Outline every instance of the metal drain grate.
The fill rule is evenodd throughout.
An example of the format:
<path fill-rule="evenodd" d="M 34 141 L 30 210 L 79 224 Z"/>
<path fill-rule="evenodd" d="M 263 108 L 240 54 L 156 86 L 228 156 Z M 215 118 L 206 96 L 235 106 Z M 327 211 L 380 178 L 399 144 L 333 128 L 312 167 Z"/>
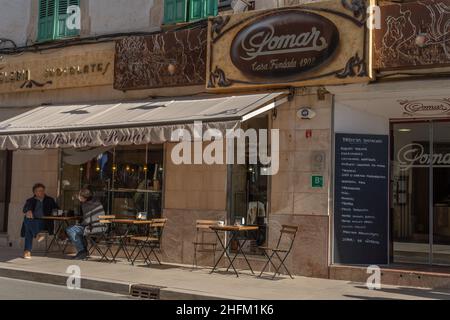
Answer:
<path fill-rule="evenodd" d="M 161 287 L 159 287 L 147 285 L 137 284 L 139 285 L 132 285 L 130 289 L 130 294 L 131 296 L 149 300 L 160 300 L 160 293 Z"/>

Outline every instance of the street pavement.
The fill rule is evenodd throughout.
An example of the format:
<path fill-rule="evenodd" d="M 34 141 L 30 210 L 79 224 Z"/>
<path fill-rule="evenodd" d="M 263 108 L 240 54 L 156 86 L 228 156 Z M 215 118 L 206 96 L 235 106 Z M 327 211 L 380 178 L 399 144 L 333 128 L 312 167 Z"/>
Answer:
<path fill-rule="evenodd" d="M 0 300 L 113 300 L 132 299 L 131 297 L 104 292 L 83 289 L 77 290 L 71 290 L 66 287 L 28 281 L 14 279 L 0 278 Z"/>
<path fill-rule="evenodd" d="M 59 280 L 61 284 L 65 284 L 68 276 L 67 270 L 75 265 L 80 268 L 82 278 L 81 283 L 81 288 L 100 289 L 97 285 L 118 289 L 113 291 L 126 295 L 130 284 L 141 284 L 161 287 L 161 299 L 208 299 L 213 298 L 262 300 L 263 299 L 323 299 L 327 300 L 342 299 L 397 299 L 401 300 L 418 299 L 437 299 L 450 300 L 450 289 L 442 289 L 418 288 L 399 286 L 383 285 L 381 290 L 368 290 L 364 283 L 348 281 L 313 278 L 298 276 L 293 280 L 285 276 L 272 280 L 265 278 L 261 279 L 251 275 L 249 271 L 244 271 L 238 279 L 233 273 L 221 272 L 210 274 L 210 269 L 198 269 L 194 270 L 189 266 L 184 266 L 165 263 L 163 266 L 153 265 L 149 267 L 139 264 L 133 266 L 125 261 L 121 261 L 116 264 L 100 262 L 94 260 L 86 261 L 76 261 L 59 257 L 49 257 L 34 255 L 32 260 L 21 259 L 19 250 L 0 248 L 0 276 L 4 276 L 48 283 L 50 279 Z M 120 296 L 111 296 L 101 293 L 94 292 L 90 295 L 78 295 L 83 299 L 90 297 L 95 299 L 99 297 L 120 299 Z M 7 290 L 0 284 L 0 298 L 12 295 L 18 296 L 16 292 Z M 77 295 L 77 292 L 68 292 L 63 286 L 61 295 L 50 294 L 49 298 Z M 26 297 L 32 291 L 27 288 Z"/>

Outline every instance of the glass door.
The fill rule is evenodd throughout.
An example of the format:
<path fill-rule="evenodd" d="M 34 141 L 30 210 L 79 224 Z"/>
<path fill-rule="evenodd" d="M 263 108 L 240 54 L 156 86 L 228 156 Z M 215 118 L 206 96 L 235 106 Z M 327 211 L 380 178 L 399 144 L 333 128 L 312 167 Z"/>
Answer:
<path fill-rule="evenodd" d="M 432 154 L 433 178 L 432 190 L 433 198 L 432 204 L 434 213 L 433 217 L 432 250 L 432 259 L 434 264 L 450 265 L 450 122 L 433 122 L 432 126 L 433 144 Z"/>
<path fill-rule="evenodd" d="M 397 123 L 392 126 L 392 136 L 393 142 L 391 176 L 391 213 L 393 248 L 393 262 L 398 263 L 430 263 L 430 239 L 429 198 L 430 172 L 429 165 L 422 156 L 429 153 L 430 129 L 430 123 Z"/>
<path fill-rule="evenodd" d="M 429 120 L 425 122 L 401 123 L 392 124 L 393 140 L 391 190 L 392 190 L 391 203 L 393 251 L 393 261 L 397 263 L 420 263 L 446 265 L 450 265 L 450 122 L 446 121 Z"/>

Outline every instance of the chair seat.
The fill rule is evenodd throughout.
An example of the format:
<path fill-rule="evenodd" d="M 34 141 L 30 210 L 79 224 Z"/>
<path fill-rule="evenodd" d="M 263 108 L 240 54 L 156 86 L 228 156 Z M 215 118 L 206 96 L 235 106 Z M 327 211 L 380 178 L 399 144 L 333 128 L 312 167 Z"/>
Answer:
<path fill-rule="evenodd" d="M 133 236 L 129 239 L 140 242 L 155 242 L 160 240 L 158 238 L 142 236 Z"/>
<path fill-rule="evenodd" d="M 217 244 L 218 243 L 208 242 L 193 242 L 194 245 L 207 245 L 216 246 Z"/>
<path fill-rule="evenodd" d="M 288 250 L 287 249 L 283 249 L 268 247 L 257 247 L 260 249 L 264 250 L 268 250 L 278 252 L 288 252 Z"/>

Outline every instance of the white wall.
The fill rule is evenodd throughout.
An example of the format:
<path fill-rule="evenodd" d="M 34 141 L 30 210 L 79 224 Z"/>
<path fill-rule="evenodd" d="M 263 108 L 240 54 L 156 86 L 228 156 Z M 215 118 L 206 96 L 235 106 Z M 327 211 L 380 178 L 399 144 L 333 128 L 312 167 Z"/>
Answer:
<path fill-rule="evenodd" d="M 374 134 L 378 134 L 389 135 L 389 118 L 366 112 L 362 110 L 343 105 L 336 102 L 334 112 L 335 113 L 334 122 L 335 132 L 340 133 Z"/>
<path fill-rule="evenodd" d="M 89 0 L 89 10 L 91 29 L 91 35 L 116 33 L 117 32 L 140 31 L 151 31 L 150 29 L 151 25 L 159 26 L 162 21 L 150 21 L 150 11 L 157 1 L 153 0 L 113 0 Z M 160 15 L 162 18 L 162 11 Z"/>
<path fill-rule="evenodd" d="M 13 40 L 18 45 L 22 45 L 26 43 L 27 33 L 27 29 L 28 23 L 30 19 L 30 0 L 16 0 L 12 1 L 8 0 L 0 0 L 0 38 L 5 38 Z"/>

